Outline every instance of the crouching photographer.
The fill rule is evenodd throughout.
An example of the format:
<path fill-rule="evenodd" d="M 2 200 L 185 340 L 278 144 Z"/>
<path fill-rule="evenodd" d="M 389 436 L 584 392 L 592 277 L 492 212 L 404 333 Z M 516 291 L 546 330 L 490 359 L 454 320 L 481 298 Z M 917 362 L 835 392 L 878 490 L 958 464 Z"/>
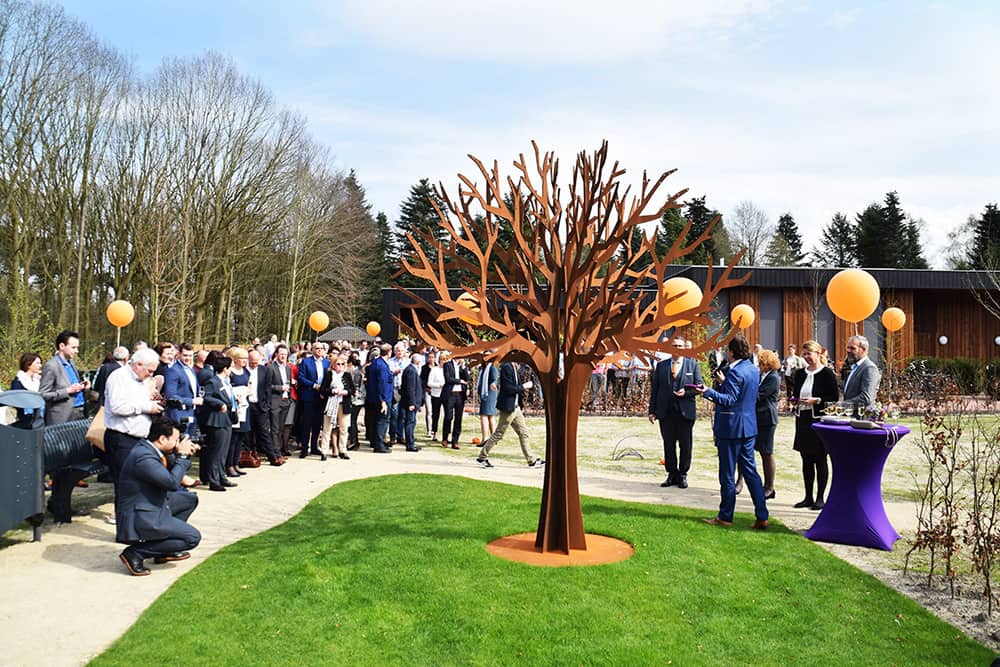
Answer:
<path fill-rule="evenodd" d="M 120 559 L 133 576 L 144 576 L 152 573 L 144 565 L 144 559 L 152 558 L 158 564 L 190 558 L 189 550 L 200 544 L 201 533 L 186 521 L 198 504 L 197 496 L 181 487 L 181 481 L 191 465 L 190 456 L 199 448 L 188 439 L 180 440 L 180 431 L 177 423 L 162 415 L 152 417 L 148 438 L 140 439 L 130 452 L 121 470 L 118 489 L 117 516 L 117 541 L 129 545 L 120 555 Z"/>

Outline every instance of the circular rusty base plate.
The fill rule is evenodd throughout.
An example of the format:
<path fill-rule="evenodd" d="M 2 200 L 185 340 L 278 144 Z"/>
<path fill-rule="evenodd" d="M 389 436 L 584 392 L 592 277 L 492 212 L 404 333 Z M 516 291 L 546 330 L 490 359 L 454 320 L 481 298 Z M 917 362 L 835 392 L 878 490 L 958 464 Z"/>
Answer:
<path fill-rule="evenodd" d="M 509 560 L 539 566 L 583 566 L 607 564 L 626 560 L 634 554 L 634 548 L 628 542 L 602 535 L 586 534 L 587 550 L 571 549 L 569 554 L 554 552 L 543 552 L 535 546 L 536 533 L 522 533 L 499 538 L 486 545 L 487 551 L 494 555 Z"/>

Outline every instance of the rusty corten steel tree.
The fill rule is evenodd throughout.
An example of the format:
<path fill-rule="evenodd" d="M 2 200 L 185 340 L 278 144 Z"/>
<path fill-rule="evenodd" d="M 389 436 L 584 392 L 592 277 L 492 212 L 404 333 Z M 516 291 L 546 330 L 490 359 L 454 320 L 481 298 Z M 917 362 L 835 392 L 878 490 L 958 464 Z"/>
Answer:
<path fill-rule="evenodd" d="M 658 208 L 648 211 L 661 185 L 673 170 L 652 181 L 644 172 L 638 195 L 621 182 L 625 169 L 609 164 L 606 140 L 597 151 L 578 153 L 565 199 L 558 181 L 559 164 L 552 152 L 541 153 L 535 141 L 533 164 L 521 154 L 513 164 L 516 176 L 502 177 L 495 161 L 491 169 L 470 155 L 485 182 L 481 185 L 460 173 L 457 199 L 450 198 L 442 183 L 434 189 L 444 208 L 436 204 L 440 227 L 451 235 L 445 243 L 427 233 L 412 237 L 401 270 L 430 283 L 437 297 L 432 303 L 403 288 L 413 302 L 410 326 L 423 341 L 474 361 L 512 361 L 528 363 L 538 375 L 544 396 L 546 423 L 546 471 L 536 539 L 538 549 L 568 553 L 570 549 L 587 549 L 578 488 L 576 452 L 577 425 L 583 394 L 594 365 L 615 352 L 649 353 L 669 349 L 672 338 L 660 341 L 662 332 L 682 319 L 714 327 L 708 315 L 719 291 L 742 284 L 746 279 L 729 277 L 739 255 L 715 278 L 710 264 L 701 302 L 689 310 L 668 315 L 666 305 L 684 293 L 668 295 L 661 289 L 650 303 L 643 303 L 641 287 L 664 283 L 669 266 L 709 239 L 717 218 L 700 237 L 687 242 L 690 223 L 663 257 L 656 256 L 655 237 L 647 237 L 638 225 L 659 220 L 667 209 L 680 208 L 685 189 L 671 195 Z M 733 333 L 719 328 L 690 352 L 696 354 L 726 343 Z M 455 288 L 470 292 L 476 303 L 451 295 Z M 448 285 L 449 276 L 464 275 L 460 285 Z M 423 248 L 435 248 L 433 260 Z M 484 328 L 496 332 L 484 338 Z"/>

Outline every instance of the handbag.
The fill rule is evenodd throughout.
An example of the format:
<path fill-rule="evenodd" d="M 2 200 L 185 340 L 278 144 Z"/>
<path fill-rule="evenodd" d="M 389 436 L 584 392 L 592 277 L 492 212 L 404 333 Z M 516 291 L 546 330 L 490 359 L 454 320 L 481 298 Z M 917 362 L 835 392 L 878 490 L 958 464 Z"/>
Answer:
<path fill-rule="evenodd" d="M 104 443 L 104 437 L 106 429 L 104 415 L 104 407 L 101 406 L 92 421 L 85 435 L 85 439 L 91 444 L 103 452 L 105 448 Z"/>
<path fill-rule="evenodd" d="M 239 467 L 248 468 L 258 468 L 261 464 L 261 460 L 259 454 L 253 450 L 242 449 L 240 454 Z"/>

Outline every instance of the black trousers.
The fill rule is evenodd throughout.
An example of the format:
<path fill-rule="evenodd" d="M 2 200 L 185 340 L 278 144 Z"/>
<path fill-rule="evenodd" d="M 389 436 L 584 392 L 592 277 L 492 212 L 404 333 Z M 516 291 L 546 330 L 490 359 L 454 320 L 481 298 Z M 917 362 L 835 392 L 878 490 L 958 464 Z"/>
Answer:
<path fill-rule="evenodd" d="M 348 443 L 350 445 L 358 445 L 360 444 L 358 423 L 360 414 L 365 405 L 353 405 L 352 403 L 350 411 L 350 421 Z"/>
<path fill-rule="evenodd" d="M 322 429 L 323 418 L 322 409 L 325 402 L 319 401 L 305 401 L 299 400 L 297 410 L 301 412 L 301 431 L 300 446 L 308 452 L 319 453 L 318 443 L 320 432 Z"/>
<path fill-rule="evenodd" d="M 201 457 L 199 477 L 203 484 L 221 485 L 223 479 L 226 456 L 228 452 L 232 431 L 232 427 L 214 427 L 206 426 L 201 429 L 205 437 L 201 452 Z"/>
<path fill-rule="evenodd" d="M 121 471 L 128 456 L 134 446 L 139 442 L 140 438 L 118 431 L 106 429 L 104 437 L 105 451 L 105 463 L 110 466 L 114 490 L 116 515 L 118 508 L 117 504 L 119 495 L 118 488 Z"/>
<path fill-rule="evenodd" d="M 266 409 L 259 408 L 260 403 L 251 403 L 249 407 L 249 414 L 251 426 L 251 445 L 260 455 L 272 461 L 279 456 L 278 449 L 274 448 L 271 432 L 271 413 L 269 404 Z"/>
<path fill-rule="evenodd" d="M 462 420 L 464 412 L 464 401 L 461 393 L 449 392 L 443 396 L 444 412 L 444 418 L 442 432 L 442 441 L 446 441 L 456 445 L 461 436 L 462 426 Z"/>
<path fill-rule="evenodd" d="M 681 474 L 686 475 L 690 469 L 692 454 L 692 435 L 694 422 L 684 419 L 681 415 L 672 413 L 665 418 L 658 420 L 663 443 L 665 466 L 667 473 L 671 475 Z"/>
<path fill-rule="evenodd" d="M 280 452 L 282 449 L 282 441 L 284 426 L 290 406 L 288 399 L 284 400 L 276 407 L 272 404 L 269 414 L 270 422 L 270 432 L 272 443 L 272 447 L 275 452 Z"/>

